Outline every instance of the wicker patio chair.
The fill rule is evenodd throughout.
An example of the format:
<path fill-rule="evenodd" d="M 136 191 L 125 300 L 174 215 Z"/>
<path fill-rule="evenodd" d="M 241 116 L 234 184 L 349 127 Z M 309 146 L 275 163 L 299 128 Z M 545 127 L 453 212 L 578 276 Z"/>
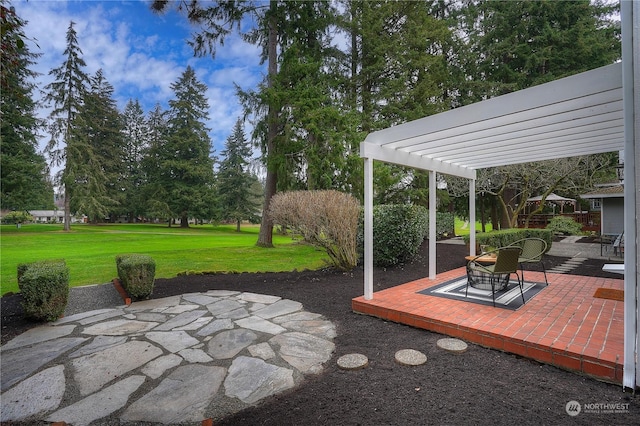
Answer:
<path fill-rule="evenodd" d="M 524 238 L 509 245 L 512 246 L 516 246 L 521 248 L 522 252 L 518 260 L 520 266 L 522 279 L 524 282 L 524 271 L 523 264 L 540 264 L 544 274 L 546 286 L 548 283 L 548 279 L 547 281 L 546 271 L 543 260 L 543 256 L 547 250 L 547 245 L 546 241 L 540 238 Z"/>
<path fill-rule="evenodd" d="M 525 304 L 522 282 L 518 273 L 518 259 L 523 250 L 519 247 L 514 246 L 510 247 L 505 247 L 480 255 L 469 261 L 466 268 L 467 274 L 467 284 L 465 290 L 465 298 L 468 294 L 468 290 L 469 286 L 479 289 L 491 291 L 494 308 L 495 306 L 495 293 L 505 289 L 508 285 L 512 273 L 516 274 L 523 301 Z M 478 259 L 492 254 L 496 255 L 494 264 L 484 264 L 479 262 Z"/>

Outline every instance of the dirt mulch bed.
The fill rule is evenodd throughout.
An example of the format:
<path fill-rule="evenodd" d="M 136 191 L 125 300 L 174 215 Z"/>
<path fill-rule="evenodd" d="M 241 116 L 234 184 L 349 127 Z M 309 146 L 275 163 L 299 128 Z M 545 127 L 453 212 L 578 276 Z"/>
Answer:
<path fill-rule="evenodd" d="M 200 276 L 188 276 L 157 280 L 152 298 L 217 289 L 228 289 L 275 295 L 302 302 L 306 310 L 322 314 L 337 325 L 336 352 L 322 374 L 308 377 L 304 383 L 295 389 L 261 401 L 258 405 L 223 419 L 214 419 L 215 425 L 371 425 L 464 424 L 525 425 L 555 424 L 610 425 L 636 425 L 640 416 L 640 399 L 617 385 L 600 382 L 587 377 L 472 344 L 464 354 L 454 355 L 436 348 L 436 342 L 442 335 L 353 313 L 350 300 L 363 294 L 363 270 L 359 268 L 348 273 L 329 270 L 286 273 L 240 274 Z M 427 244 L 424 244 L 417 259 L 411 263 L 388 269 L 377 268 L 374 272 L 375 291 L 424 277 L 428 272 Z M 2 298 L 2 343 L 36 325 L 21 318 L 20 295 Z M 459 245 L 439 244 L 437 256 L 438 273 L 463 266 L 466 247 Z M 408 348 L 419 350 L 428 356 L 427 364 L 416 367 L 401 366 L 394 361 L 395 351 Z M 360 353 L 369 357 L 369 367 L 356 371 L 341 371 L 336 364 L 337 358 L 347 353 Z M 601 269 L 605 261 L 589 260 L 571 273 L 621 279 L 620 275 L 604 273 Z M 622 413 L 585 413 L 586 404 L 622 404 Z M 571 418 L 564 409 L 569 401 L 581 402 L 583 413 Z M 566 258 L 545 256 L 547 269 L 564 262 Z"/>

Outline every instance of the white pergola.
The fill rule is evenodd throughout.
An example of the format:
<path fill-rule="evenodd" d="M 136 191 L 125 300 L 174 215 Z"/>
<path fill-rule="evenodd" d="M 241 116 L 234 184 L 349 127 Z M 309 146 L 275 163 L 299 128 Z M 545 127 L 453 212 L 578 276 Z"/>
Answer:
<path fill-rule="evenodd" d="M 373 299 L 373 161 L 377 160 L 429 171 L 429 206 L 436 206 L 436 172 L 468 178 L 470 195 L 475 193 L 476 170 L 489 167 L 616 151 L 624 151 L 625 208 L 624 343 L 624 361 L 623 386 L 633 388 L 640 385 L 640 339 L 638 302 L 640 295 L 639 279 L 638 239 L 640 200 L 636 192 L 640 185 L 640 144 L 640 0 L 621 1 L 623 58 L 621 62 L 544 84 L 371 133 L 361 142 L 360 154 L 364 161 L 365 209 L 364 298 Z M 436 278 L 436 211 L 432 207 L 429 211 L 429 278 Z M 475 197 L 470 196 L 470 223 L 475 223 Z M 471 233 L 471 254 L 475 254 L 475 235 Z"/>

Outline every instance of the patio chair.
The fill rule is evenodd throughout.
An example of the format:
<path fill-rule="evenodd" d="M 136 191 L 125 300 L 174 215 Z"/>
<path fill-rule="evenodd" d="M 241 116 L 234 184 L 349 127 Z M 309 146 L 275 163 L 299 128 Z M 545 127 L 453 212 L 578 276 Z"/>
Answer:
<path fill-rule="evenodd" d="M 516 246 L 499 248 L 488 253 L 482 254 L 469 261 L 466 268 L 467 272 L 467 284 L 465 290 L 465 297 L 467 297 L 469 286 L 483 290 L 490 290 L 492 294 L 493 305 L 495 308 L 495 293 L 505 289 L 508 285 L 512 273 L 516 274 L 523 302 L 525 302 L 522 282 L 518 273 L 518 259 L 522 252 L 521 248 Z M 482 257 L 486 259 L 488 255 L 495 254 L 495 264 L 486 264 L 480 263 L 477 259 Z"/>
<path fill-rule="evenodd" d="M 524 238 L 513 243 L 509 246 L 516 246 L 521 248 L 522 252 L 518 260 L 520 265 L 522 282 L 524 282 L 524 271 L 523 264 L 532 264 L 536 263 L 541 265 L 544 274 L 546 286 L 548 282 L 546 274 L 546 269 L 544 265 L 543 258 L 544 253 L 547 251 L 547 245 L 546 241 L 540 238 Z"/>
<path fill-rule="evenodd" d="M 604 257 L 604 254 L 609 252 L 613 249 L 614 245 L 614 243 L 616 240 L 618 236 L 618 234 L 603 234 L 599 236 L 600 244 L 600 255 Z"/>

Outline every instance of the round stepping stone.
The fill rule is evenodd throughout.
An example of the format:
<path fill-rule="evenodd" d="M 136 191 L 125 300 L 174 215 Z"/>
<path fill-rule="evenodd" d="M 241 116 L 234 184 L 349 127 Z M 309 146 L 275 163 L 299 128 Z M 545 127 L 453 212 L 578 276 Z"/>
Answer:
<path fill-rule="evenodd" d="M 418 351 L 411 349 L 404 349 L 396 352 L 395 357 L 396 362 L 402 365 L 413 366 L 417 366 L 426 363 L 427 359 L 426 355 Z"/>
<path fill-rule="evenodd" d="M 442 349 L 455 353 L 462 353 L 467 350 L 468 346 L 465 342 L 459 339 L 451 338 L 445 338 L 437 340 L 437 346 Z"/>
<path fill-rule="evenodd" d="M 354 353 L 341 356 L 337 361 L 338 367 L 345 370 L 355 370 L 364 368 L 368 366 L 368 359 L 365 355 Z"/>

